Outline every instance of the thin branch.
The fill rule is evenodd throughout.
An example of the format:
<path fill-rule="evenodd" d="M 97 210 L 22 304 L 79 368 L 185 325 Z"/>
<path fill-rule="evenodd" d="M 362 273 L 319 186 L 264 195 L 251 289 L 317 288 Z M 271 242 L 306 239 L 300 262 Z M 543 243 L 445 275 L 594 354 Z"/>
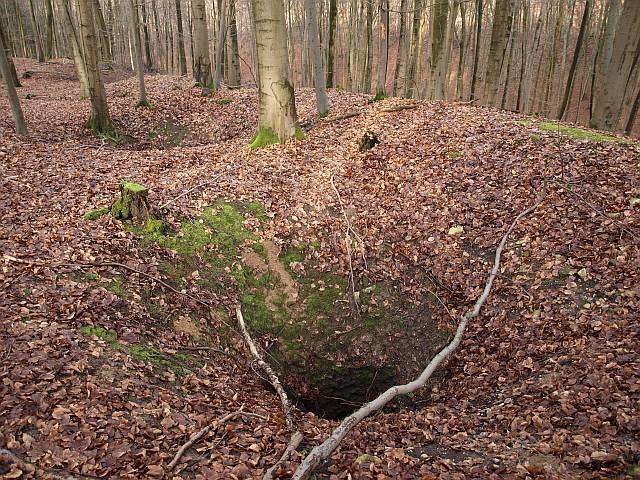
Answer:
<path fill-rule="evenodd" d="M 303 439 L 302 433 L 298 432 L 293 434 L 285 450 L 279 460 L 270 468 L 267 471 L 262 478 L 262 480 L 272 480 L 274 474 L 280 465 L 286 461 L 289 457 L 297 448 L 300 444 Z"/>
<path fill-rule="evenodd" d="M 327 122 L 331 122 L 338 121 L 358 116 L 364 113 L 363 111 L 352 111 L 344 114 L 331 117 L 327 117 L 324 121 Z"/>
<path fill-rule="evenodd" d="M 167 466 L 168 470 L 173 470 L 184 453 L 195 443 L 209 432 L 214 429 L 237 416 L 241 415 L 258 418 L 263 420 L 267 420 L 267 418 L 261 415 L 243 411 L 241 406 L 240 410 L 227 414 L 215 420 L 191 436 L 188 441 L 181 446 L 171 461 Z"/>
<path fill-rule="evenodd" d="M 277 376 L 269 364 L 264 361 L 261 356 L 246 327 L 240 306 L 236 306 L 236 316 L 241 330 L 252 354 L 258 364 L 269 377 L 270 382 L 278 394 L 280 398 L 285 416 L 285 420 L 288 428 L 293 430 L 293 420 L 291 412 L 291 407 L 287 395 L 282 386 Z"/>
<path fill-rule="evenodd" d="M 502 254 L 509 236 L 519 220 L 536 209 L 544 199 L 545 194 L 542 193 L 533 205 L 520 213 L 511 224 L 502 238 L 495 254 L 494 264 L 481 295 L 477 300 L 473 308 L 462 317 L 453 340 L 438 353 L 416 379 L 409 383 L 402 385 L 397 385 L 390 388 L 375 399 L 367 403 L 351 415 L 344 419 L 341 423 L 323 443 L 313 448 L 294 473 L 293 480 L 305 480 L 309 478 L 319 464 L 328 458 L 352 429 L 371 413 L 378 411 L 397 396 L 410 393 L 424 386 L 435 370 L 459 345 L 467 325 L 470 320 L 478 316 L 482 307 L 486 302 L 491 291 L 493 283 L 498 273 Z"/>

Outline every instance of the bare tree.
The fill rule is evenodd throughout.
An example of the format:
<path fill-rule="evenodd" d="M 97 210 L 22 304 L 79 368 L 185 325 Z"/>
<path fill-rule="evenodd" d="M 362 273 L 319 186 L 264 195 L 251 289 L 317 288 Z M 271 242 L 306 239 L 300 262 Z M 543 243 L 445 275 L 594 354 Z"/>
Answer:
<path fill-rule="evenodd" d="M 2 25 L 0 21 L 0 72 L 4 80 L 15 123 L 16 133 L 20 135 L 27 135 L 27 130 L 24 117 L 17 94 L 7 56 L 4 41 L 5 36 Z"/>

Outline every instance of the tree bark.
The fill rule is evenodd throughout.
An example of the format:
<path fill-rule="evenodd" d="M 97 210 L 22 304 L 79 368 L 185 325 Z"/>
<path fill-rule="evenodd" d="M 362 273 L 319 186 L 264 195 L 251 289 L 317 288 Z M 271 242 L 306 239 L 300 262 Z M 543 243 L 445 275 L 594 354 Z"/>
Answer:
<path fill-rule="evenodd" d="M 218 28 L 215 49 L 215 74 L 213 86 L 213 90 L 218 90 L 221 83 L 222 77 L 223 55 L 226 36 L 226 0 L 220 0 L 218 10 Z"/>
<path fill-rule="evenodd" d="M 325 77 L 318 27 L 318 19 L 315 0 L 304 0 L 308 34 L 309 36 L 309 53 L 312 58 L 314 82 L 317 110 L 318 116 L 323 116 L 327 114 L 329 109 L 326 90 Z"/>
<path fill-rule="evenodd" d="M 148 71 L 152 71 L 154 67 L 154 61 L 152 56 L 148 25 L 148 18 L 146 6 L 146 0 L 141 0 L 140 3 L 142 10 L 142 14 L 141 18 L 142 28 L 144 36 L 144 42 L 146 62 L 146 66 Z"/>
<path fill-rule="evenodd" d="M 402 68 L 406 63 L 407 52 L 406 43 L 406 12 L 409 2 L 408 0 L 401 0 L 400 7 L 400 11 L 398 21 L 398 44 L 396 60 L 394 71 L 393 85 L 392 90 L 393 95 L 397 95 L 399 90 L 398 85 Z"/>
<path fill-rule="evenodd" d="M 253 9 L 256 27 L 256 35 L 259 81 L 259 110 L 258 131 L 251 144 L 251 148 L 257 148 L 269 143 L 282 142 L 296 136 L 298 124 L 293 85 L 289 81 L 289 68 L 286 27 L 283 0 L 252 0 Z"/>
<path fill-rule="evenodd" d="M 376 98 L 380 99 L 387 96 L 386 88 L 387 72 L 388 66 L 389 38 L 389 0 L 380 0 L 379 40 L 379 54 L 376 87 Z"/>
<path fill-rule="evenodd" d="M 12 76 L 6 52 L 7 52 L 3 39 L 5 37 L 3 29 L 2 22 L 0 22 L 0 72 L 4 80 L 5 85 L 15 124 L 16 132 L 19 135 L 27 135 L 27 130 L 25 121 Z"/>
<path fill-rule="evenodd" d="M 469 98 L 471 100 L 476 100 L 476 89 L 478 74 L 479 59 L 481 44 L 482 21 L 483 11 L 483 0 L 476 0 L 476 29 L 474 53 L 474 59 Z"/>
<path fill-rule="evenodd" d="M 98 40 L 96 34 L 94 24 L 93 13 L 88 0 L 79 0 L 80 24 L 80 30 L 83 41 L 85 65 L 86 65 L 89 94 L 91 105 L 91 115 L 86 125 L 96 133 L 107 133 L 113 129 L 110 119 L 106 97 L 106 94 L 99 67 L 97 47 Z"/>
<path fill-rule="evenodd" d="M 596 95 L 594 99 L 594 109 L 591 124 L 596 128 L 604 130 L 615 130 L 618 126 L 624 99 L 634 57 L 634 49 L 640 39 L 640 1 L 625 1 L 617 27 L 614 40 L 611 59 L 607 68 L 605 77 L 600 81 L 596 88 Z"/>
<path fill-rule="evenodd" d="M 41 38 L 40 31 L 36 18 L 35 11 L 34 0 L 29 0 L 30 14 L 35 46 L 37 55 L 37 61 L 42 64 L 45 60 L 44 49 Z"/>
<path fill-rule="evenodd" d="M 181 4 L 181 0 L 175 0 L 175 4 L 177 24 L 178 57 L 179 69 L 180 75 L 186 75 L 187 73 L 186 55 L 184 43 L 184 36 L 182 15 Z"/>
<path fill-rule="evenodd" d="M 557 118 L 561 120 L 564 116 L 572 93 L 576 70 L 583 44 L 585 34 L 589 20 L 591 5 L 591 0 L 586 0 L 578 37 L 577 39 L 572 61 L 566 83 L 562 100 L 557 113 Z"/>
<path fill-rule="evenodd" d="M 409 98 L 413 98 L 416 91 L 416 84 L 415 79 L 416 75 L 416 71 L 420 53 L 421 28 L 422 6 L 422 0 L 414 0 L 413 5 L 413 12 L 411 38 L 408 58 L 407 61 L 407 72 L 405 76 L 404 97 Z"/>
<path fill-rule="evenodd" d="M 336 30 L 337 8 L 337 0 L 329 0 L 329 15 L 328 36 L 327 59 L 327 79 L 326 84 L 327 88 L 334 88 L 335 64 L 335 40 Z"/>
<path fill-rule="evenodd" d="M 52 5 L 51 0 L 45 0 L 46 14 L 46 26 L 45 43 L 44 54 L 46 59 L 51 59 L 53 56 L 52 52 L 53 50 L 54 28 L 54 24 L 53 9 Z"/>
<path fill-rule="evenodd" d="M 74 62 L 80 85 L 80 97 L 83 99 L 89 98 L 89 84 L 86 65 L 82 51 L 81 45 L 77 30 L 73 22 L 70 9 L 69 0 L 60 0 L 60 7 L 62 10 L 65 28 L 67 32 L 67 36 L 70 40 Z"/>
<path fill-rule="evenodd" d="M 21 85 L 17 73 L 14 62 L 13 62 L 11 49 L 9 45 L 8 38 L 4 25 L 1 25 L 2 21 L 0 19 L 0 36 L 2 36 L 2 41 L 3 43 L 11 78 L 15 87 L 20 87 Z M 4 79 L 4 73 L 3 76 Z"/>
<path fill-rule="evenodd" d="M 212 88 L 213 82 L 209 49 L 207 19 L 206 9 L 204 0 L 192 0 L 193 43 L 194 77 L 197 83 L 203 88 Z"/>
<path fill-rule="evenodd" d="M 99 38 L 101 55 L 102 60 L 109 63 L 112 62 L 112 58 L 106 25 L 99 0 L 91 0 L 91 6 L 94 22 L 94 29 L 96 30 L 97 38 Z"/>
<path fill-rule="evenodd" d="M 131 13 L 130 24 L 131 38 L 133 43 L 135 60 L 135 67 L 138 83 L 139 98 L 138 99 L 137 106 L 150 106 L 147 98 L 144 77 L 144 67 L 142 51 L 142 43 L 140 37 L 140 18 L 138 9 L 133 0 L 129 0 L 129 4 Z"/>
<path fill-rule="evenodd" d="M 446 38 L 449 4 L 448 0 L 435 0 L 432 4 L 431 46 L 430 73 L 429 98 L 434 98 L 440 100 L 444 98 L 444 94 L 446 71 Z"/>
<path fill-rule="evenodd" d="M 496 0 L 489 52 L 487 63 L 487 70 L 484 82 L 484 101 L 487 105 L 496 106 L 500 75 L 505 57 L 505 53 L 510 33 L 513 11 L 513 0 Z"/>
<path fill-rule="evenodd" d="M 229 62 L 229 77 L 228 81 L 231 86 L 241 86 L 241 74 L 239 62 L 239 55 L 238 34 L 236 16 L 236 0 L 230 0 L 229 11 L 229 41 L 230 45 Z"/>
<path fill-rule="evenodd" d="M 631 108 L 627 122 L 625 126 L 625 132 L 627 135 L 631 135 L 634 125 L 636 121 L 638 111 L 640 107 L 640 88 L 635 97 L 634 103 L 632 104 Z"/>

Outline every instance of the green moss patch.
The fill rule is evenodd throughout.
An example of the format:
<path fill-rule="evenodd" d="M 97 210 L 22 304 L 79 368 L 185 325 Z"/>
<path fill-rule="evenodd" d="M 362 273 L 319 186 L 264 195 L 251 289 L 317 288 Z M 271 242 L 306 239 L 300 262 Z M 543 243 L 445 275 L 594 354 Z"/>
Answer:
<path fill-rule="evenodd" d="M 110 212 L 110 208 L 106 207 L 103 207 L 105 208 L 95 209 L 85 213 L 83 217 L 85 220 L 94 221 L 107 214 Z"/>
<path fill-rule="evenodd" d="M 227 105 L 232 103 L 232 100 L 228 98 L 221 98 L 216 101 L 219 105 Z"/>
<path fill-rule="evenodd" d="M 271 129 L 267 128 L 261 128 L 257 133 L 252 139 L 248 147 L 252 150 L 266 146 L 274 144 L 280 143 L 280 140 L 276 134 Z"/>
<path fill-rule="evenodd" d="M 534 126 L 540 130 L 559 134 L 571 138 L 581 140 L 586 140 L 600 142 L 635 143 L 627 139 L 601 133 L 597 131 L 567 125 L 555 122 L 545 121 L 537 122 L 533 120 L 520 120 L 515 122 L 516 124 L 528 126 Z M 532 139 L 539 140 L 539 136 L 531 135 Z"/>
<path fill-rule="evenodd" d="M 381 92 L 377 92 L 374 98 L 373 97 L 373 102 L 375 102 L 385 100 L 389 98 L 389 96 L 383 91 Z"/>

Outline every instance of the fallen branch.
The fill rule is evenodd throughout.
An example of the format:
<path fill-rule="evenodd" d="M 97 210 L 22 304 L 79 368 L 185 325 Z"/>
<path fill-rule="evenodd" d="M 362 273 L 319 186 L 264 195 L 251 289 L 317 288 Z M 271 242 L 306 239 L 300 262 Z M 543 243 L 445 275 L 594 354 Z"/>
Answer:
<path fill-rule="evenodd" d="M 257 364 L 269 376 L 270 382 L 278 394 L 280 398 L 285 416 L 285 420 L 288 428 L 293 430 L 293 421 L 290 404 L 287 395 L 282 386 L 277 376 L 269 364 L 264 361 L 261 356 L 246 327 L 240 306 L 236 306 L 236 315 L 240 328 L 252 354 L 256 360 Z"/>
<path fill-rule="evenodd" d="M 501 256 L 509 236 L 519 220 L 533 211 L 538 207 L 544 198 L 544 194 L 541 194 L 533 205 L 520 213 L 511 224 L 504 235 L 496 251 L 494 264 L 481 295 L 477 300 L 473 308 L 462 317 L 453 340 L 438 353 L 416 379 L 406 384 L 393 386 L 372 401 L 367 403 L 352 414 L 344 419 L 341 423 L 323 443 L 314 447 L 295 471 L 293 480 L 307 480 L 320 463 L 327 459 L 352 429 L 366 417 L 382 408 L 397 396 L 411 393 L 424 386 L 435 370 L 459 345 L 467 325 L 470 320 L 478 316 L 482 307 L 486 302 L 492 288 L 493 283 L 499 271 Z"/>
<path fill-rule="evenodd" d="M 265 420 L 267 419 L 263 416 L 258 414 L 243 411 L 241 406 L 240 410 L 230 413 L 220 417 L 191 436 L 187 442 L 183 444 L 177 452 L 172 460 L 167 466 L 170 471 L 175 467 L 180 459 L 187 450 L 195 443 L 210 431 L 214 429 L 239 415 L 241 415 L 258 418 Z"/>
<path fill-rule="evenodd" d="M 326 118 L 324 122 L 332 122 L 344 120 L 350 118 L 361 115 L 364 112 L 360 110 L 356 111 L 354 111 L 348 112 L 344 114 Z"/>
<path fill-rule="evenodd" d="M 419 107 L 419 104 L 409 104 L 407 105 L 401 105 L 384 108 L 380 109 L 381 112 L 393 112 L 412 109 Z"/>
<path fill-rule="evenodd" d="M 297 448 L 300 444 L 303 438 L 302 433 L 296 432 L 291 438 L 285 450 L 279 460 L 270 468 L 267 471 L 262 478 L 262 480 L 272 480 L 274 474 L 280 465 L 284 463 L 289 457 Z"/>

